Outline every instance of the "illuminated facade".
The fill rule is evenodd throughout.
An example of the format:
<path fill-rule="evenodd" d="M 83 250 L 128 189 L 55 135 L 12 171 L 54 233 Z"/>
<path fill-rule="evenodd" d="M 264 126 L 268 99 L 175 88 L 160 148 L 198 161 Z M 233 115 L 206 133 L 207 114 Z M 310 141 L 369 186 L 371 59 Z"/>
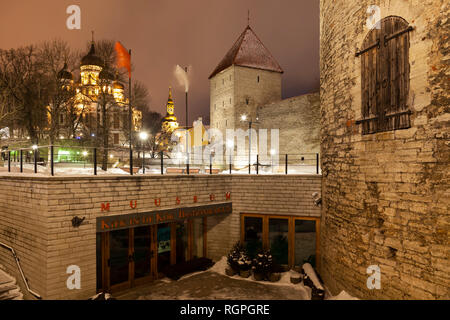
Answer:
<path fill-rule="evenodd" d="M 171 87 L 169 87 L 169 95 L 167 104 L 166 109 L 167 109 L 167 113 L 162 123 L 162 132 L 165 133 L 170 133 L 170 134 L 177 129 L 178 129 L 179 125 L 179 124 L 175 115 L 174 108 L 174 100 L 173 102 Z"/>
<path fill-rule="evenodd" d="M 109 145 L 116 146 L 128 146 L 129 100 L 125 97 L 124 86 L 118 79 L 118 75 L 113 75 L 108 69 L 104 67 L 101 59 L 96 55 L 94 42 L 92 42 L 90 50 L 87 55 L 82 58 L 80 66 L 80 79 L 78 83 L 73 83 L 73 76 L 67 69 L 67 64 L 59 74 L 60 78 L 66 86 L 72 85 L 76 92 L 75 99 L 75 110 L 72 111 L 80 121 L 80 125 L 70 132 L 71 129 L 67 125 L 72 121 L 70 112 L 61 115 L 59 121 L 59 138 L 72 137 L 79 139 L 85 136 L 96 137 L 100 128 L 99 124 L 103 124 L 102 113 L 103 106 L 107 111 L 106 113 L 107 119 L 107 124 L 109 135 Z M 142 112 L 132 107 L 132 126 L 134 131 L 139 131 L 141 126 L 142 118 Z M 70 78 L 71 82 L 67 82 Z"/>

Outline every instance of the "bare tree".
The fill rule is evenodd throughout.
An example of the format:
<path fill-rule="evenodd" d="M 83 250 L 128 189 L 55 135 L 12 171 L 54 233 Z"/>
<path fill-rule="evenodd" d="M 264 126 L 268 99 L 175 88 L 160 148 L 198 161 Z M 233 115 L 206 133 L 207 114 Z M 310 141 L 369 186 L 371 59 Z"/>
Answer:
<path fill-rule="evenodd" d="M 40 66 L 37 57 L 36 46 L 27 46 L 16 49 L 4 50 L 0 50 L 0 89 L 9 96 L 5 99 L 15 107 L 7 113 L 14 113 L 14 121 L 25 128 L 33 143 L 38 143 L 38 140 L 47 126 L 45 106 L 48 104 L 46 91 L 47 89 L 45 75 Z"/>
<path fill-rule="evenodd" d="M 77 57 L 71 50 L 69 46 L 66 42 L 59 40 L 53 40 L 41 44 L 38 48 L 38 62 L 46 77 L 46 89 L 48 103 L 49 125 L 48 131 L 49 141 L 52 146 L 55 142 L 55 140 L 59 133 L 60 123 L 60 117 L 74 101 L 76 92 L 73 83 L 73 77 L 72 72 L 77 64 Z M 80 119 L 72 119 L 76 121 Z"/>

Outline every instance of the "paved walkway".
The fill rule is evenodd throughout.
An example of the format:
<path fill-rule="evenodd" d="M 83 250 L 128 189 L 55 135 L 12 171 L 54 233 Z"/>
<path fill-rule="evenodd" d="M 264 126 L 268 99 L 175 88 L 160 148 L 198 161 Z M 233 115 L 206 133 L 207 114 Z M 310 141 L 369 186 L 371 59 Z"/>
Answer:
<path fill-rule="evenodd" d="M 214 272 L 209 271 L 187 276 L 177 281 L 173 281 L 166 278 L 159 280 L 147 285 L 134 288 L 115 296 L 119 300 L 212 300 L 220 299 L 231 300 L 242 300 L 246 299 L 255 300 L 304 300 L 308 299 L 310 292 L 301 285 L 285 285 L 239 279 L 238 276 L 230 277 Z"/>

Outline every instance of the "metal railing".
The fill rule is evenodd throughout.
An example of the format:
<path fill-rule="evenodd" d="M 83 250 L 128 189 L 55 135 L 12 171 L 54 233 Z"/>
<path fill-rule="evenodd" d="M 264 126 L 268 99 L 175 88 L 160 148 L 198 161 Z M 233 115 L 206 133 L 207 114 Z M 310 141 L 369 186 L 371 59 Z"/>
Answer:
<path fill-rule="evenodd" d="M 22 268 L 20 264 L 20 261 L 14 249 L 11 247 L 1 242 L 0 241 L 0 246 L 5 248 L 9 250 L 12 254 L 14 258 L 20 273 L 23 281 L 25 284 L 27 291 L 35 297 L 40 300 L 43 298 L 38 294 L 29 287 L 28 280 L 25 276 Z"/>
<path fill-rule="evenodd" d="M 0 167 L 7 168 L 7 172 L 29 173 L 49 175 L 86 174 L 94 175 L 103 174 L 187 174 L 297 174 L 320 174 L 320 161 L 318 153 L 272 155 L 252 154 L 251 158 L 247 155 L 238 155 L 234 154 L 212 155 L 177 153 L 168 154 L 159 152 L 153 152 L 139 148 L 133 149 L 131 153 L 128 148 L 110 148 L 51 146 L 41 146 L 37 147 L 1 151 Z M 130 170 L 130 163 L 134 164 Z"/>

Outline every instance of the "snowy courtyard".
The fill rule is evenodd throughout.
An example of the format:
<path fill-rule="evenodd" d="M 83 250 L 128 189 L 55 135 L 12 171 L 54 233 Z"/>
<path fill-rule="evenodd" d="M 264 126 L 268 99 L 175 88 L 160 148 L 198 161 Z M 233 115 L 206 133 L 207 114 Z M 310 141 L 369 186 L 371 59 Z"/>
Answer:
<path fill-rule="evenodd" d="M 254 280 L 253 275 L 248 278 L 243 278 L 238 275 L 232 277 L 225 275 L 225 269 L 227 265 L 225 256 L 211 268 L 206 271 L 194 273 L 183 277 L 177 281 L 164 278 L 143 286 L 137 287 L 113 296 L 119 300 L 311 300 L 311 289 L 305 286 L 301 283 L 297 284 L 292 284 L 290 280 L 291 276 L 295 277 L 300 274 L 292 270 L 281 274 L 281 278 L 278 282 L 258 281 Z M 343 292 L 337 296 L 331 297 L 327 292 L 326 299 L 339 300 L 349 300 L 356 299 Z"/>

